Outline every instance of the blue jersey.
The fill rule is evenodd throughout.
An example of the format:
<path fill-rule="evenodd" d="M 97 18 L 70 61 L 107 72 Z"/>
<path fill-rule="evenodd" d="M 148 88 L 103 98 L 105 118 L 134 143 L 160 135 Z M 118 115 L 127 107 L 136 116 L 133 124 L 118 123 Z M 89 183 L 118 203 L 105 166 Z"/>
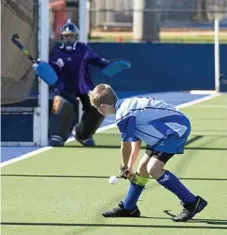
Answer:
<path fill-rule="evenodd" d="M 186 141 L 191 129 L 189 121 L 186 116 L 182 113 L 176 110 L 176 108 L 162 100 L 156 100 L 152 98 L 141 97 L 136 97 L 120 100 L 118 100 L 115 106 L 116 112 L 116 122 L 121 134 L 122 141 L 127 142 L 131 142 L 135 141 L 140 140 L 144 141 L 147 145 L 155 150 L 164 152 L 179 153 L 183 153 L 183 147 Z"/>
<path fill-rule="evenodd" d="M 52 53 L 50 57 L 50 63 L 56 72 L 59 78 L 57 85 L 58 90 L 63 91 L 67 93 L 82 94 L 87 94 L 90 90 L 94 88 L 94 85 L 91 78 L 88 65 L 92 65 L 98 67 L 103 68 L 108 65 L 109 61 L 105 59 L 100 57 L 89 48 L 85 43 L 77 42 L 74 49 L 69 52 L 64 49 L 64 47 L 57 45 Z M 59 68 L 56 63 L 58 59 L 62 59 L 64 63 L 64 68 Z"/>

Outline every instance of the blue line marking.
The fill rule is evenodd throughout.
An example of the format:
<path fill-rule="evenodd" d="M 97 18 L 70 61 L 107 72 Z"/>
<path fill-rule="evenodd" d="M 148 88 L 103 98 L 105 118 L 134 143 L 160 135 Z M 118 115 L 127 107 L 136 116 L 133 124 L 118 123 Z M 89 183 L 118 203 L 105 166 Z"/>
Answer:
<path fill-rule="evenodd" d="M 30 152 L 41 148 L 42 147 L 2 147 L 1 150 L 1 162 L 4 162 L 20 156 L 26 154 Z"/>

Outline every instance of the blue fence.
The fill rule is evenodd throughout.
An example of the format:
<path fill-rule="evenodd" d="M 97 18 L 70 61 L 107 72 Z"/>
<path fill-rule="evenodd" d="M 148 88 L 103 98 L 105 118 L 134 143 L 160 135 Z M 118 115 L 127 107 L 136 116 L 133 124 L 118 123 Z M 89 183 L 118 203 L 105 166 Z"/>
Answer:
<path fill-rule="evenodd" d="M 193 90 L 197 89 L 202 90 L 213 90 L 215 86 L 214 77 L 214 44 L 186 44 L 150 43 L 152 44 L 142 43 L 91 43 L 90 46 L 99 55 L 110 59 L 117 58 L 123 58 L 130 61 L 132 65 L 131 69 L 122 73 L 111 79 L 111 84 L 116 90 L 123 91 L 153 92 L 168 91 L 172 91 Z M 227 44 L 220 45 L 220 69 L 221 73 L 227 76 Z M 98 70 L 93 69 L 95 83 L 105 82 L 107 80 Z M 223 84 L 221 87 L 222 91 L 227 90 L 227 86 Z"/>

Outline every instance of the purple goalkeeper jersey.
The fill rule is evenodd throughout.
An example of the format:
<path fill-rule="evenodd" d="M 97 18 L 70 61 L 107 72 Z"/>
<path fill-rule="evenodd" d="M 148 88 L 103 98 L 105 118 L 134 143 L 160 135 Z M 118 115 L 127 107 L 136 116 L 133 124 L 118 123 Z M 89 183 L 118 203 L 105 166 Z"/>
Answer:
<path fill-rule="evenodd" d="M 89 48 L 85 43 L 77 42 L 74 50 L 69 52 L 65 50 L 58 46 L 54 50 L 50 58 L 50 63 L 54 69 L 58 76 L 58 80 L 57 85 L 58 90 L 79 95 L 80 94 L 87 94 L 90 90 L 94 88 L 94 85 L 91 78 L 91 75 L 89 74 L 88 65 L 92 65 L 97 67 L 104 68 L 109 62 L 105 59 L 100 57 Z M 63 59 L 64 65 L 61 69 L 56 63 L 58 59 Z"/>

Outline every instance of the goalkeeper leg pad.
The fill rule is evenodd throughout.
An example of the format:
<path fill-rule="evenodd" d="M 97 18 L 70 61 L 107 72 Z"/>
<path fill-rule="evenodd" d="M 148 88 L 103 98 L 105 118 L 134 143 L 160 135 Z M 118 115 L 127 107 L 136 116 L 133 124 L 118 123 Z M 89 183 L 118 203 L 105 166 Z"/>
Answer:
<path fill-rule="evenodd" d="M 92 137 L 95 133 L 104 119 L 104 116 L 98 112 L 98 110 L 91 105 L 90 102 L 89 97 L 87 95 L 81 96 L 80 97 L 83 107 L 84 112 L 79 123 L 74 126 L 72 133 L 75 139 L 80 142 L 84 141 L 88 139 L 92 139 Z"/>
<path fill-rule="evenodd" d="M 65 141 L 66 141 L 70 132 L 70 128 L 75 115 L 74 108 L 72 104 L 62 97 L 60 96 L 55 96 L 53 102 L 52 109 L 49 121 L 49 145 L 54 146 L 63 146 Z"/>

